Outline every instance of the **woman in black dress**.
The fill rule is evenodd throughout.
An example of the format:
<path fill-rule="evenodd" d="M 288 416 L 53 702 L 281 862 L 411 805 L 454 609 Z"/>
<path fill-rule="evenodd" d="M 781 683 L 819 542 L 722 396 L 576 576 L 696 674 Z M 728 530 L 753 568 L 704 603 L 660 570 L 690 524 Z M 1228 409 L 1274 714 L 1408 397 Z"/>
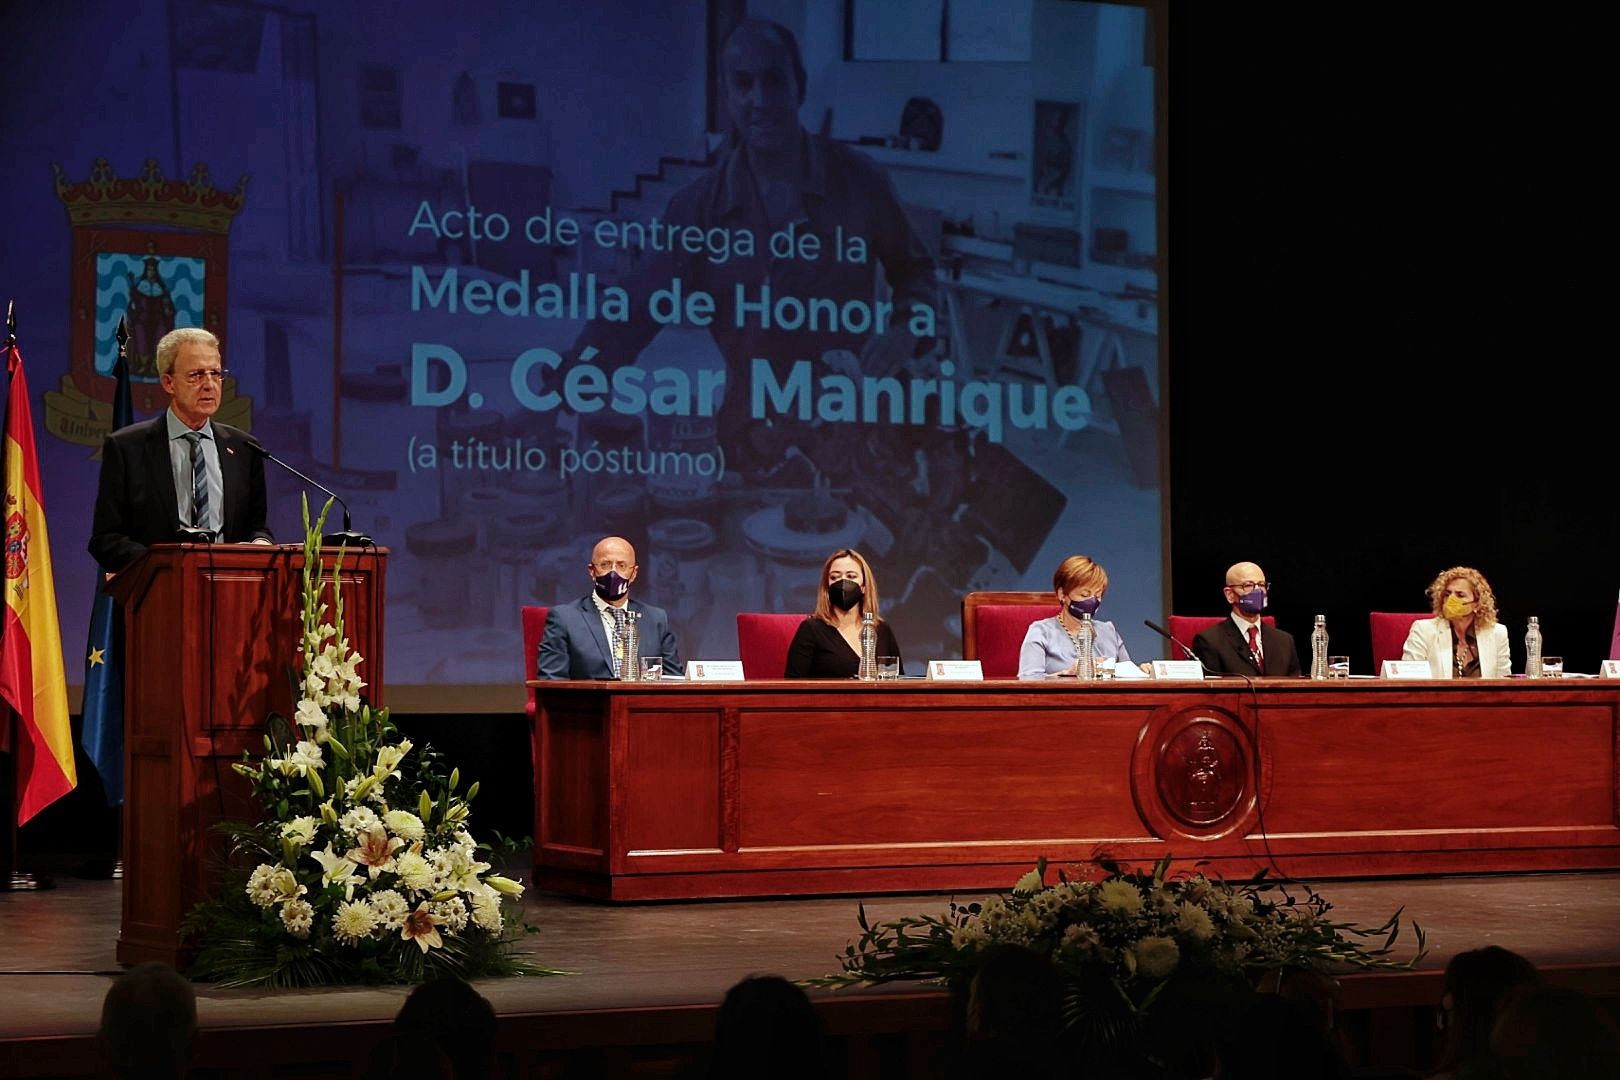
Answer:
<path fill-rule="evenodd" d="M 824 563 L 816 609 L 799 627 L 789 647 L 785 678 L 852 678 L 858 674 L 860 657 L 860 632 L 863 615 L 869 610 L 876 620 L 876 655 L 900 657 L 900 649 L 890 626 L 879 617 L 878 592 L 873 572 L 864 557 L 851 548 L 834 552 Z"/>

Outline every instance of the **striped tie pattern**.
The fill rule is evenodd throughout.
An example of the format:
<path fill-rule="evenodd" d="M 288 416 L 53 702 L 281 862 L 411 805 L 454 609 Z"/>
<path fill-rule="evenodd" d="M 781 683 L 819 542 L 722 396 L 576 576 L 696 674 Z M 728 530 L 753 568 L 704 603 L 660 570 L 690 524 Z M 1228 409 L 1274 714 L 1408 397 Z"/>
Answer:
<path fill-rule="evenodd" d="M 611 647 L 612 669 L 615 677 L 621 676 L 622 655 L 627 618 L 625 609 L 611 608 L 615 624 L 615 634 Z"/>
<path fill-rule="evenodd" d="M 192 479 L 192 496 L 191 523 L 193 527 L 200 529 L 209 529 L 209 505 L 206 464 L 202 449 L 202 441 L 204 437 L 200 432 L 192 431 L 183 434 L 190 444 L 190 460 Z"/>

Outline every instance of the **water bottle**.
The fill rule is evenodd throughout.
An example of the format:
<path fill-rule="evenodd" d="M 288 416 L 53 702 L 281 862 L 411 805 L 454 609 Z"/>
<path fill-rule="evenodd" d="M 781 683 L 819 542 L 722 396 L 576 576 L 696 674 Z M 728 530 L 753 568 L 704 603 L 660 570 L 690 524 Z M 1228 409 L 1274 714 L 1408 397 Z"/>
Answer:
<path fill-rule="evenodd" d="M 620 672 L 619 677 L 621 681 L 640 681 L 641 677 L 638 624 L 640 616 L 638 612 L 627 610 L 620 627 Z"/>
<path fill-rule="evenodd" d="M 1096 677 L 1096 669 L 1094 652 L 1095 630 L 1092 615 L 1086 614 L 1081 616 L 1076 641 L 1078 665 L 1076 675 L 1079 681 L 1094 681 Z"/>
<path fill-rule="evenodd" d="M 858 678 L 862 680 L 875 680 L 877 677 L 875 616 L 871 611 L 863 612 L 860 634 L 860 657 Z"/>
<path fill-rule="evenodd" d="M 1525 675 L 1530 678 L 1542 678 L 1542 638 L 1538 618 L 1533 616 L 1529 618 L 1525 639 L 1526 662 Z"/>
<path fill-rule="evenodd" d="M 1314 680 L 1324 680 L 1328 678 L 1327 665 L 1329 639 L 1324 615 L 1316 615 L 1311 636 L 1311 657 L 1310 678 Z"/>

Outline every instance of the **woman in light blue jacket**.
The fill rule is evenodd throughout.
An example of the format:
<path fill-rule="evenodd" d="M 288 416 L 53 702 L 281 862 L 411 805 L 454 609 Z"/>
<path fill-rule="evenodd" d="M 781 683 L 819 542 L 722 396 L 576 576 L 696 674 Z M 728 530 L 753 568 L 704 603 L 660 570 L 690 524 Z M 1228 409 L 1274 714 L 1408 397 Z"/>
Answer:
<path fill-rule="evenodd" d="M 1018 678 L 1023 679 L 1075 676 L 1078 668 L 1078 637 L 1081 618 L 1088 613 L 1093 616 L 1093 653 L 1099 664 L 1131 664 L 1129 654 L 1113 623 L 1096 619 L 1095 615 L 1107 590 L 1108 576 L 1102 567 L 1087 556 L 1075 555 L 1064 560 L 1056 570 L 1053 580 L 1059 611 L 1056 616 L 1034 622 L 1029 627 L 1020 650 Z"/>

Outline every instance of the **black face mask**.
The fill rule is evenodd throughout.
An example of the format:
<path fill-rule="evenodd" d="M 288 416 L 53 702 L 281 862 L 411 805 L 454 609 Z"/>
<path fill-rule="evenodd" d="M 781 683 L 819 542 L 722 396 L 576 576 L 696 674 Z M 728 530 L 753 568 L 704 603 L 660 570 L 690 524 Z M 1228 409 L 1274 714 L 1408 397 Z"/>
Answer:
<path fill-rule="evenodd" d="M 827 594 L 830 602 L 834 608 L 840 611 L 847 611 L 858 605 L 862 601 L 863 593 L 862 587 L 852 580 L 845 578 L 837 581 L 827 586 Z"/>

